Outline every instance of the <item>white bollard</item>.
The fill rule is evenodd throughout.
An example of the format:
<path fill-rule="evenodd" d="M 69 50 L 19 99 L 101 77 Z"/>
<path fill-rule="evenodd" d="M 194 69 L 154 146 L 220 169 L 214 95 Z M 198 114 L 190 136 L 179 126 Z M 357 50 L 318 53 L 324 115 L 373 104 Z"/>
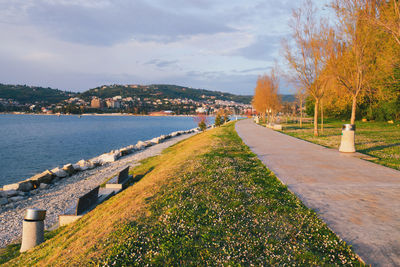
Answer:
<path fill-rule="evenodd" d="M 355 125 L 351 124 L 344 124 L 342 128 L 342 132 L 341 143 L 339 149 L 340 152 L 353 153 L 356 151 L 355 148 L 355 129 L 356 129 Z"/>
<path fill-rule="evenodd" d="M 46 210 L 34 209 L 27 209 L 23 223 L 23 227 L 22 242 L 20 252 L 24 252 L 40 244 L 44 241 L 44 222 Z"/>

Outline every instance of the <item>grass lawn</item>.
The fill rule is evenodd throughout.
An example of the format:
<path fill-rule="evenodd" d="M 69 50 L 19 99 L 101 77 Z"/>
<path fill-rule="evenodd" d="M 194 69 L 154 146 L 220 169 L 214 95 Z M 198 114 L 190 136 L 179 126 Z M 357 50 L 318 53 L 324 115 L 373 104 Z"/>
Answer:
<path fill-rule="evenodd" d="M 400 124 L 397 122 L 393 124 L 390 124 L 386 122 L 364 122 L 356 121 L 356 148 L 357 152 L 365 154 L 375 158 L 370 160 L 370 161 L 389 167 L 400 170 Z M 329 120 L 324 123 L 324 132 L 317 137 L 313 136 L 313 124 L 308 123 L 303 125 L 301 129 L 298 124 L 291 123 L 283 124 L 283 133 L 311 142 L 332 148 L 339 148 L 341 137 L 341 127 L 346 122 L 335 120 Z"/>
<path fill-rule="evenodd" d="M 225 126 L 214 129 L 185 140 L 165 150 L 162 155 L 145 160 L 142 164 L 134 169 L 133 174 L 142 178 L 139 182 L 107 201 L 75 223 L 61 229 L 58 234 L 30 252 L 13 259 L 5 264 L 26 266 L 35 265 L 99 265 L 103 266 L 158 265 L 284 265 L 322 266 L 331 265 L 357 266 L 361 265 L 351 248 L 337 237 L 317 216 L 313 211 L 305 207 L 296 196 L 289 192 L 243 143 L 234 130 L 234 122 Z"/>

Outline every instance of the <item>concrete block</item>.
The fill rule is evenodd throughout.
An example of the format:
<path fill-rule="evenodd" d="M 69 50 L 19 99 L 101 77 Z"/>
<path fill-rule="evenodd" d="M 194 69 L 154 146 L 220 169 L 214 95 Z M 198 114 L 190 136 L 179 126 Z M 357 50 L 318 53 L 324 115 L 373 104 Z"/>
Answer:
<path fill-rule="evenodd" d="M 84 215 L 60 215 L 59 218 L 59 226 L 62 226 L 67 225 L 81 218 Z"/>

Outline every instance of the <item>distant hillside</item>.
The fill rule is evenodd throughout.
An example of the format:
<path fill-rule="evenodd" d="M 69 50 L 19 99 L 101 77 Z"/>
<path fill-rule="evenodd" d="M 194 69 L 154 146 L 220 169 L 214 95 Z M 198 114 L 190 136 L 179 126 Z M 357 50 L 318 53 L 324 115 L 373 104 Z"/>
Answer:
<path fill-rule="evenodd" d="M 156 99 L 165 98 L 180 98 L 184 99 L 185 98 L 197 101 L 212 99 L 232 101 L 248 104 L 251 102 L 252 96 L 235 95 L 233 94 L 215 91 L 200 89 L 196 89 L 174 85 L 155 84 L 153 85 L 116 85 L 96 87 L 96 88 L 89 90 L 80 94 L 80 98 L 87 100 L 93 96 L 104 98 L 110 98 L 119 95 L 123 97 L 158 98 Z"/>
<path fill-rule="evenodd" d="M 289 103 L 294 102 L 296 101 L 295 95 L 286 95 L 282 94 L 281 96 L 280 94 L 282 102 L 291 102 Z"/>
<path fill-rule="evenodd" d="M 76 93 L 67 92 L 56 89 L 47 88 L 30 86 L 24 85 L 14 85 L 0 84 L 0 98 L 7 99 L 12 99 L 22 104 L 39 102 L 43 103 L 54 104 L 66 99 L 72 96 L 76 96 Z"/>

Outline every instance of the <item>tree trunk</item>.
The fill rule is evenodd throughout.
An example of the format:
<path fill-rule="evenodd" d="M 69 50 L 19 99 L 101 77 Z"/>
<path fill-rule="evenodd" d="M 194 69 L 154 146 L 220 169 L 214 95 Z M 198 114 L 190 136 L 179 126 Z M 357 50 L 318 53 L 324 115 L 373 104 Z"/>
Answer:
<path fill-rule="evenodd" d="M 315 99 L 314 114 L 314 136 L 318 136 L 318 111 L 319 103 L 319 99 Z"/>
<path fill-rule="evenodd" d="M 324 129 L 324 114 L 323 105 L 323 101 L 321 98 L 321 105 L 320 103 L 321 109 L 321 132 L 323 135 Z"/>
<path fill-rule="evenodd" d="M 352 101 L 353 99 L 352 104 L 351 120 L 350 122 L 351 124 L 355 124 L 356 114 L 357 101 L 357 97 L 358 96 L 354 95 Z"/>
<path fill-rule="evenodd" d="M 303 114 L 303 101 L 304 100 L 300 99 L 300 128 L 302 128 L 302 124 Z"/>

